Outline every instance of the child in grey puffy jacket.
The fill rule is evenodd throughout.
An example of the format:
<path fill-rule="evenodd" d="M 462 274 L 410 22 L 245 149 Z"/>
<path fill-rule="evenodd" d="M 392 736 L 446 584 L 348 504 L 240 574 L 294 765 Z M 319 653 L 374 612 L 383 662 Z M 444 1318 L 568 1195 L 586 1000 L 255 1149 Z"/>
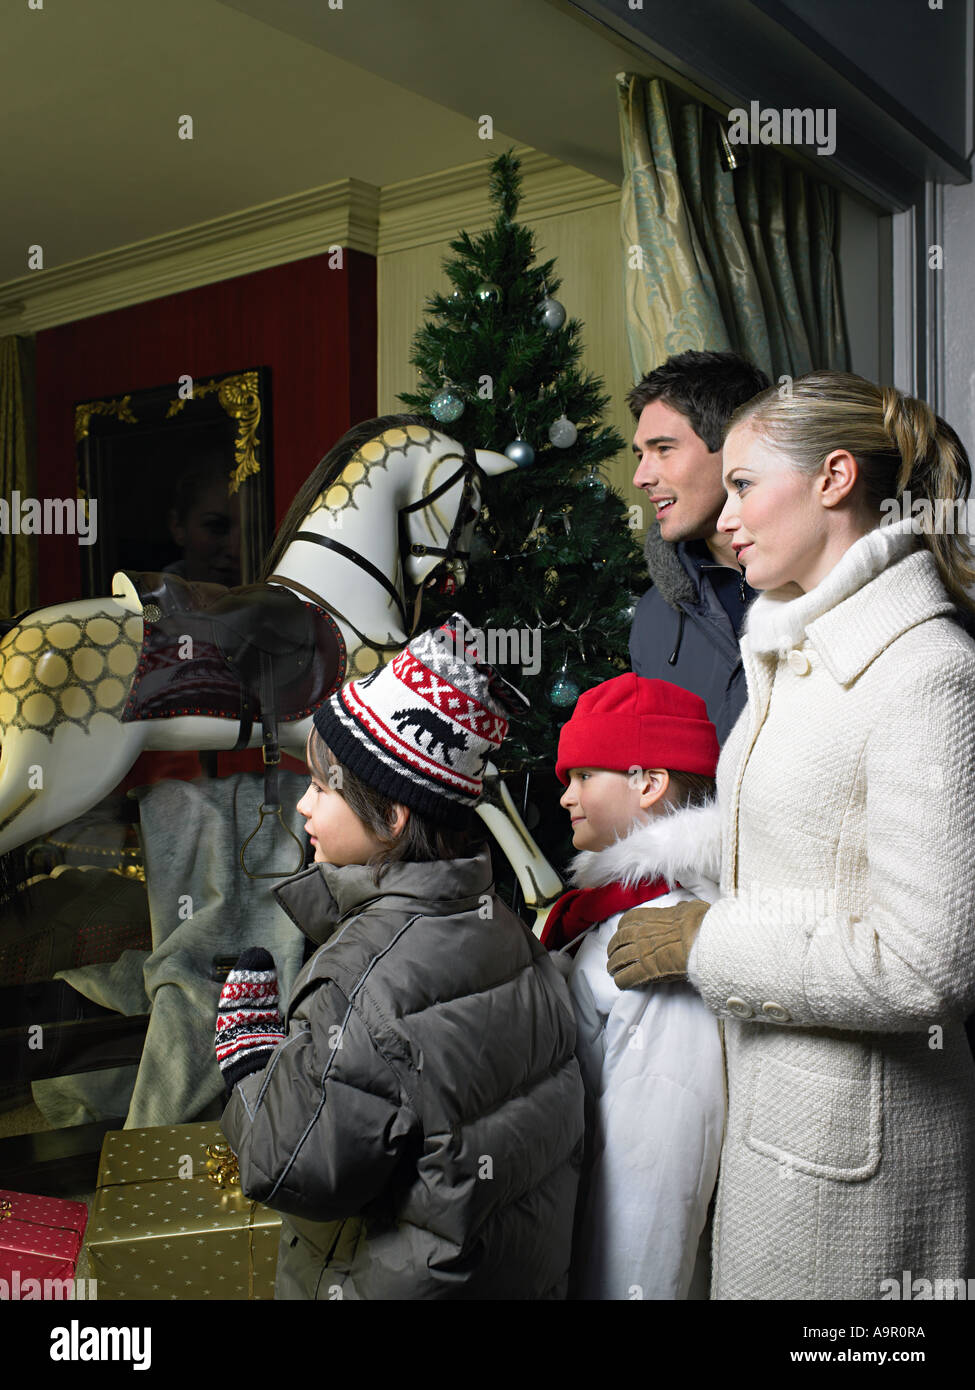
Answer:
<path fill-rule="evenodd" d="M 311 785 L 297 808 L 307 817 L 316 865 L 277 887 L 278 900 L 319 947 L 299 975 L 283 1018 L 278 1012 L 272 963 L 245 953 L 223 990 L 217 1028 L 217 1056 L 233 1092 L 222 1125 L 239 1159 L 243 1192 L 284 1213 L 276 1290 L 277 1297 L 396 1299 L 565 1297 L 583 1134 L 583 1086 L 574 1054 L 575 1026 L 566 988 L 543 948 L 495 895 L 487 846 L 468 847 L 458 825 L 479 796 L 484 758 L 504 738 L 510 691 L 494 672 L 467 659 L 472 635 L 457 614 L 445 627 L 415 639 L 386 669 L 350 683 L 316 712 L 308 753 Z"/>

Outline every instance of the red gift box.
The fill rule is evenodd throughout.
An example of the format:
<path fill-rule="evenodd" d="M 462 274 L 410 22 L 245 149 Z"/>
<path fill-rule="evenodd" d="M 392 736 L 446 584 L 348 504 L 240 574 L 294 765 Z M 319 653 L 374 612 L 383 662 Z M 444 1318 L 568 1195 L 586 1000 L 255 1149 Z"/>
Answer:
<path fill-rule="evenodd" d="M 70 1296 L 64 1286 L 52 1287 L 53 1281 L 73 1280 L 88 1218 L 88 1207 L 82 1203 L 0 1189 L 0 1297 L 7 1299 L 63 1298 Z"/>

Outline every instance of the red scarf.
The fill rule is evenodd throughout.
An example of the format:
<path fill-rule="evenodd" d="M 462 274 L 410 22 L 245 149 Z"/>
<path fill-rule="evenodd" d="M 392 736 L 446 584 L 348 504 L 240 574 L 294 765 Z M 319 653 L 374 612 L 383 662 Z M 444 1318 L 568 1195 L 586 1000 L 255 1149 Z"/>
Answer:
<path fill-rule="evenodd" d="M 549 950 L 558 950 L 568 945 L 592 925 L 670 891 L 665 879 L 658 878 L 642 880 L 632 887 L 625 887 L 619 882 L 596 888 L 570 890 L 559 898 L 550 911 L 540 938 L 542 944 Z"/>

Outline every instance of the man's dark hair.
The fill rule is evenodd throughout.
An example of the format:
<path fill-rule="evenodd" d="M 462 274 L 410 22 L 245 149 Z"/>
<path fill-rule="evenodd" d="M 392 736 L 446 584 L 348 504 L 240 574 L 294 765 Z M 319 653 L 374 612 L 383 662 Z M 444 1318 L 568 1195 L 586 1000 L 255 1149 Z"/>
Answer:
<path fill-rule="evenodd" d="M 643 377 L 627 395 L 627 403 L 637 421 L 645 406 L 660 399 L 688 419 L 694 431 L 713 453 L 721 448 L 728 423 L 735 410 L 772 384 L 764 372 L 736 353 L 690 350 L 671 357 L 662 365 Z"/>

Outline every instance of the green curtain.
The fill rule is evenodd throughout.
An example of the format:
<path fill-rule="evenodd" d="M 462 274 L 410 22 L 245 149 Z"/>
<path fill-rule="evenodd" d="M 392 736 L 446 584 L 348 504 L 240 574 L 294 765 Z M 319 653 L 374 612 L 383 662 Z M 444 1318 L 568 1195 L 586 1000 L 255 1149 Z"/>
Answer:
<path fill-rule="evenodd" d="M 9 504 L 15 491 L 26 497 L 33 495 L 33 420 L 30 406 L 33 399 L 32 366 L 32 341 L 14 336 L 0 337 L 0 494 Z M 32 536 L 0 535 L 0 616 L 12 616 L 36 603 L 36 557 L 30 548 L 37 543 Z"/>
<path fill-rule="evenodd" d="M 627 328 L 635 381 L 673 354 L 689 349 L 737 350 L 775 378 L 823 368 L 848 369 L 848 348 L 836 267 L 836 195 L 833 189 L 765 147 L 727 145 L 724 124 L 719 115 L 658 80 L 629 75 L 619 84 L 620 116 L 624 169 L 621 222 L 624 249 Z M 729 152 L 738 164 L 730 168 Z"/>

